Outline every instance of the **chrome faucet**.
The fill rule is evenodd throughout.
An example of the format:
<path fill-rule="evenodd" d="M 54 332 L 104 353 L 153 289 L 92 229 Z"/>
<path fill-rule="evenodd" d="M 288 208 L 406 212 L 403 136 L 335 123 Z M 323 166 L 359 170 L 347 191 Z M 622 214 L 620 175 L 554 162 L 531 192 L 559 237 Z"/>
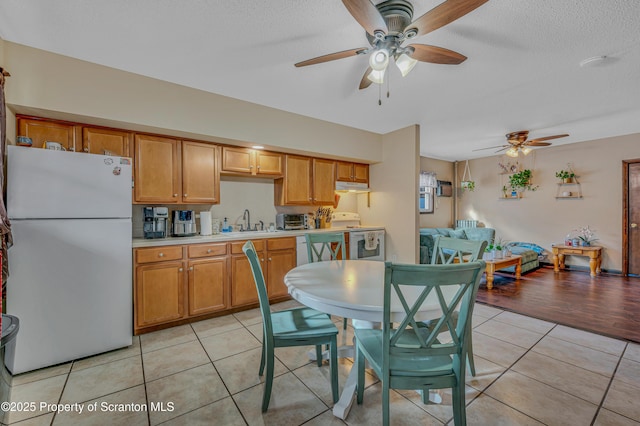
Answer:
<path fill-rule="evenodd" d="M 243 215 L 243 219 L 245 222 L 245 227 L 244 227 L 247 231 L 251 230 L 250 217 L 250 213 L 248 209 L 245 209 Z"/>

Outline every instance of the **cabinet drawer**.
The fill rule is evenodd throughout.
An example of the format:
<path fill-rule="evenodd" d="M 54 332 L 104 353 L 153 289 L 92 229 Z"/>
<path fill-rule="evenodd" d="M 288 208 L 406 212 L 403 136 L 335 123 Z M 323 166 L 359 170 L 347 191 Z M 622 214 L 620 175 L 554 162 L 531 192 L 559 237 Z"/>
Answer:
<path fill-rule="evenodd" d="M 269 239 L 267 242 L 267 246 L 268 250 L 275 250 L 295 248 L 296 246 L 296 238 L 276 238 L 274 239 Z"/>
<path fill-rule="evenodd" d="M 135 259 L 136 263 L 148 263 L 164 261 L 177 260 L 182 259 L 182 246 L 165 246 L 161 247 L 147 248 L 135 249 Z"/>
<path fill-rule="evenodd" d="M 577 255 L 583 254 L 583 251 L 579 249 L 565 249 L 561 251 L 561 253 L 566 254 L 579 254 Z"/>
<path fill-rule="evenodd" d="M 245 243 L 246 243 L 246 239 L 242 241 L 237 241 L 231 242 L 231 253 L 234 254 L 243 254 L 242 248 Z M 264 251 L 265 247 L 265 240 L 261 239 L 257 240 L 250 240 L 252 241 L 257 252 Z"/>
<path fill-rule="evenodd" d="M 210 244 L 190 245 L 187 249 L 189 258 L 194 258 L 225 255 L 227 254 L 227 243 L 217 243 L 215 244 Z"/>

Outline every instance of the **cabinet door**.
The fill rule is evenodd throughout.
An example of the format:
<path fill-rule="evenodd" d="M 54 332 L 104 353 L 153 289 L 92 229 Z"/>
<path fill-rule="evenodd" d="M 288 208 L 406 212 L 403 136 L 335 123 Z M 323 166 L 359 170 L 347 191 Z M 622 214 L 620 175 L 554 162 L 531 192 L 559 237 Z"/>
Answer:
<path fill-rule="evenodd" d="M 369 164 L 364 164 L 354 163 L 353 168 L 353 180 L 356 182 L 369 183 Z"/>
<path fill-rule="evenodd" d="M 285 161 L 284 196 L 284 204 L 292 205 L 307 205 L 312 204 L 311 185 L 310 186 L 311 174 L 311 158 L 287 155 Z"/>
<path fill-rule="evenodd" d="M 129 157 L 130 155 L 130 147 L 132 134 L 128 132 L 116 130 L 88 127 L 83 127 L 82 132 L 83 136 L 82 143 L 82 151 L 88 153 Z"/>
<path fill-rule="evenodd" d="M 51 121 L 40 119 L 35 119 L 20 117 L 17 120 L 17 135 L 30 137 L 32 140 L 32 146 L 41 149 L 46 141 L 51 141 L 60 143 L 67 151 L 76 151 L 76 128 L 73 124 L 55 121 Z"/>
<path fill-rule="evenodd" d="M 231 275 L 232 279 L 231 286 L 231 306 L 234 307 L 257 303 L 259 302 L 254 280 L 249 262 L 245 255 L 231 255 Z M 257 252 L 258 256 L 262 261 L 264 258 L 264 252 Z"/>
<path fill-rule="evenodd" d="M 296 266 L 296 252 L 294 248 L 285 250 L 269 251 L 267 258 L 267 271 L 268 269 L 267 286 L 268 294 L 269 298 L 279 297 L 288 295 L 288 289 L 284 282 L 284 275 Z"/>
<path fill-rule="evenodd" d="M 256 163 L 255 172 L 258 175 L 266 175 L 275 176 L 282 175 L 282 155 L 277 153 L 261 151 L 256 151 L 255 154 L 255 165 Z"/>
<path fill-rule="evenodd" d="M 222 171 L 235 173 L 250 174 L 253 172 L 253 154 L 252 150 L 245 148 L 225 147 L 222 148 Z"/>
<path fill-rule="evenodd" d="M 188 274 L 189 316 L 193 316 L 223 310 L 228 307 L 228 300 L 227 291 L 228 285 L 227 256 L 223 257 L 217 257 L 193 261 L 189 261 Z"/>
<path fill-rule="evenodd" d="M 341 162 L 336 162 L 336 181 L 353 181 L 353 163 Z"/>
<path fill-rule="evenodd" d="M 134 140 L 135 153 L 134 162 L 134 201 L 141 203 L 156 203 L 175 204 L 181 201 L 180 192 L 181 186 L 179 141 L 173 139 L 141 134 L 136 134 Z"/>
<path fill-rule="evenodd" d="M 184 306 L 185 298 L 183 262 L 177 262 L 164 262 L 139 266 L 136 267 L 135 292 L 135 325 L 137 329 L 180 319 L 185 316 Z"/>
<path fill-rule="evenodd" d="M 194 142 L 186 141 L 182 141 L 182 202 L 189 203 L 219 204 L 220 200 L 219 195 L 220 191 L 219 174 L 219 153 L 220 147 L 212 144 Z"/>
<path fill-rule="evenodd" d="M 330 160 L 320 159 L 313 159 L 313 204 L 319 204 L 324 205 L 329 204 L 333 204 L 334 200 L 335 186 L 335 162 Z"/>

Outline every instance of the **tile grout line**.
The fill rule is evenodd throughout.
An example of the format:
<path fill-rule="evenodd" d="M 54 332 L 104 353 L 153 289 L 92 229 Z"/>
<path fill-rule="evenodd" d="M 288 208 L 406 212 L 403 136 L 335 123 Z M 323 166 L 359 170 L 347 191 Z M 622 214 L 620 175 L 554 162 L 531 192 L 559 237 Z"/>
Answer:
<path fill-rule="evenodd" d="M 627 342 L 619 358 L 615 368 L 608 383 L 607 387 L 604 392 L 601 400 L 597 408 L 592 421 L 590 425 L 593 426 L 601 410 L 617 372 L 621 362 L 628 347 L 629 343 Z M 617 413 L 621 415 L 623 414 Z"/>

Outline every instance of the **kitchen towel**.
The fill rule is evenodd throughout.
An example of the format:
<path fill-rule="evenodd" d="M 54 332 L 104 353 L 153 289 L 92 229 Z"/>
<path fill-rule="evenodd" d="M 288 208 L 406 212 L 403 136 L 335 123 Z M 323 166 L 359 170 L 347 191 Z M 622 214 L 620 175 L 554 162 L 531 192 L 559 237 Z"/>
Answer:
<path fill-rule="evenodd" d="M 365 250 L 369 250 L 368 251 L 377 249 L 378 244 L 377 232 L 367 232 L 365 235 Z"/>
<path fill-rule="evenodd" d="M 201 212 L 200 213 L 200 234 L 203 235 L 211 235 L 212 233 L 212 221 L 211 212 L 209 211 L 203 211 Z"/>

